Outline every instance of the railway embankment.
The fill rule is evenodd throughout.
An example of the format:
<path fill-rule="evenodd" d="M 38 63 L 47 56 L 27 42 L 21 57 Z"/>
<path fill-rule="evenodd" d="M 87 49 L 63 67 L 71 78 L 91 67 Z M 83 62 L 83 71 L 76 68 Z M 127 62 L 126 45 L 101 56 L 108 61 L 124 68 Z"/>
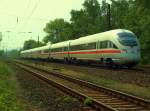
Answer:
<path fill-rule="evenodd" d="M 91 98 L 88 100 L 91 100 L 90 105 L 91 106 L 96 109 L 98 110 L 109 111 L 132 111 L 149 111 L 150 105 L 150 101 L 147 101 L 141 98 L 117 91 L 112 89 L 113 88 L 108 88 L 92 84 L 91 82 L 87 82 L 80 79 L 72 78 L 74 77 L 67 76 L 59 72 L 51 71 L 47 69 L 41 68 L 33 65 L 18 61 L 14 61 L 14 64 L 26 71 L 37 77 L 41 80 L 44 81 L 49 84 L 54 86 L 55 87 L 72 96 L 76 97 L 83 102 L 84 101 L 88 98 Z"/>
<path fill-rule="evenodd" d="M 59 72 L 69 76 L 83 80 L 88 81 L 92 83 L 110 88 L 120 91 L 137 96 L 145 99 L 150 100 L 150 72 L 143 70 L 135 69 L 131 70 L 125 69 L 116 69 L 98 68 L 94 68 L 83 66 L 68 65 L 55 63 L 39 62 L 24 61 L 24 62 L 29 63 L 35 66 L 52 71 Z"/>
<path fill-rule="evenodd" d="M 24 103 L 20 100 L 21 99 L 17 96 L 20 95 L 18 89 L 18 85 L 16 77 L 16 75 L 10 67 L 4 62 L 0 60 L 0 111 L 24 111 Z"/>
<path fill-rule="evenodd" d="M 87 104 L 82 103 L 77 99 L 73 97 L 68 95 L 60 90 L 50 85 L 45 82 L 34 76 L 28 72 L 16 66 L 11 64 L 11 66 L 17 75 L 17 78 L 20 85 L 23 96 L 22 97 L 25 101 L 29 101 L 27 102 L 31 104 L 30 105 L 36 108 L 40 111 L 71 111 L 88 111 L 92 109 L 86 105 Z M 27 107 L 29 111 L 31 109 Z"/>
<path fill-rule="evenodd" d="M 92 109 L 83 103 L 79 102 L 77 99 L 67 95 L 54 87 L 51 86 L 47 84 L 43 81 L 37 78 L 28 72 L 24 71 L 12 64 L 8 61 L 0 61 L 0 111 L 70 111 L 70 109 L 73 111 L 88 111 Z"/>

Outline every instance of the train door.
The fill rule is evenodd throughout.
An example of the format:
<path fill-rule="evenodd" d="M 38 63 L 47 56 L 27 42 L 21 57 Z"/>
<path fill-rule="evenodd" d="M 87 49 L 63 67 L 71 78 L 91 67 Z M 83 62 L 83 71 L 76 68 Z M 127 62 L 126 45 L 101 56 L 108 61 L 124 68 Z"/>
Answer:
<path fill-rule="evenodd" d="M 98 50 L 99 54 L 98 52 L 99 58 L 97 59 L 100 59 L 101 64 L 104 60 L 102 50 L 102 42 L 98 41 Z"/>
<path fill-rule="evenodd" d="M 98 52 L 99 52 L 99 43 L 101 42 L 97 41 L 96 44 L 96 52 L 97 50 L 96 59 L 98 60 L 100 56 Z"/>
<path fill-rule="evenodd" d="M 71 49 L 70 46 L 71 42 L 69 42 L 68 47 L 67 57 L 70 61 L 71 56 L 70 58 L 70 53 L 69 53 Z"/>

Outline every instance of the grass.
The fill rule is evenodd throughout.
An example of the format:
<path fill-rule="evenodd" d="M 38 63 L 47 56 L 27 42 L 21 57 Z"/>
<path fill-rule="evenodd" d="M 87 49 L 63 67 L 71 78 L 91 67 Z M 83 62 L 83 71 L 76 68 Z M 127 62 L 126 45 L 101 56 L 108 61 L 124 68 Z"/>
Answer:
<path fill-rule="evenodd" d="M 134 84 L 130 84 L 124 83 L 109 79 L 106 79 L 94 76 L 91 77 L 91 75 L 86 74 L 88 75 L 82 75 L 77 77 L 77 78 L 87 81 L 103 86 L 117 90 L 127 93 L 137 96 L 150 100 L 150 88 L 148 87 L 144 87 L 138 86 Z"/>
<path fill-rule="evenodd" d="M 70 103 L 74 101 L 78 101 L 76 99 L 70 96 L 63 96 L 59 97 L 55 100 L 58 101 L 65 103 Z"/>
<path fill-rule="evenodd" d="M 0 61 L 0 111 L 23 111 L 23 106 L 20 102 L 17 97 L 17 84 L 15 76 L 15 72 L 14 74 L 13 72 L 4 62 Z"/>
<path fill-rule="evenodd" d="M 77 72 L 70 70 L 63 69 L 62 71 L 61 69 L 61 72 L 67 75 L 80 79 L 91 82 L 98 85 L 110 88 L 123 92 L 136 96 L 149 100 L 150 100 L 150 87 L 144 87 L 133 84 L 124 83 L 116 80 L 112 80 L 111 78 L 109 79 L 107 79 L 94 75 L 81 72 Z"/>
<path fill-rule="evenodd" d="M 92 100 L 91 98 L 87 98 L 84 100 L 84 104 L 87 105 L 91 105 L 93 101 Z"/>

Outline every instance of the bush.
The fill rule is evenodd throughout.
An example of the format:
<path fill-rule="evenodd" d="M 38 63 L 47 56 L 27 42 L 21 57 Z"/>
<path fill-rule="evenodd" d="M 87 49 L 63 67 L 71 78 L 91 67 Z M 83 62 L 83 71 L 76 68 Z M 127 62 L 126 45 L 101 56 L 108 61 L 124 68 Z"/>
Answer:
<path fill-rule="evenodd" d="M 15 77 L 15 73 L 13 73 L 13 71 L 4 63 L 0 62 L 0 111 L 23 111 L 23 107 L 19 100 L 17 98 L 16 89 L 17 83 Z"/>
<path fill-rule="evenodd" d="M 84 104 L 87 105 L 92 105 L 93 102 L 91 98 L 87 97 L 84 101 Z"/>

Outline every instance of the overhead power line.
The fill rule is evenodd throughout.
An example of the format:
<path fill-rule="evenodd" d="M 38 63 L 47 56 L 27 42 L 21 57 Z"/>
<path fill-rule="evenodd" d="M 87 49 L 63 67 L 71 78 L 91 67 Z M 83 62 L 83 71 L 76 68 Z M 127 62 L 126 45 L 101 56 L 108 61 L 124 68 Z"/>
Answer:
<path fill-rule="evenodd" d="M 38 6 L 41 0 L 38 0 L 38 1 L 33 8 L 31 12 L 27 17 L 27 19 L 25 23 L 23 25 L 20 29 L 22 30 L 22 27 L 25 29 L 26 25 L 27 27 L 28 22 L 31 18 Z"/>
<path fill-rule="evenodd" d="M 0 16 L 4 16 L 3 15 L 5 16 L 16 17 L 14 18 L 18 17 L 18 19 L 23 19 L 27 20 L 28 18 L 29 17 L 19 16 L 17 15 L 4 12 L 0 12 Z M 29 19 L 34 20 L 50 20 L 47 18 L 41 18 L 35 17 L 31 19 L 31 18 Z"/>
<path fill-rule="evenodd" d="M 40 0 L 38 0 L 38 1 L 32 10 L 29 16 L 28 15 L 29 19 L 33 14 L 37 8 L 40 2 Z"/>

